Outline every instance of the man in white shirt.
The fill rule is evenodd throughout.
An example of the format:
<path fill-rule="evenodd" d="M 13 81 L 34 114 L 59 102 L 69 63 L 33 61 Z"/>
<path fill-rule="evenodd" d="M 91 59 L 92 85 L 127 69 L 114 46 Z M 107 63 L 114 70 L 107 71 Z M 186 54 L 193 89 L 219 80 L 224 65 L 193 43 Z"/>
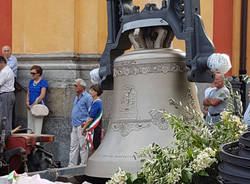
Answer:
<path fill-rule="evenodd" d="M 18 63 L 16 57 L 12 55 L 12 51 L 10 47 L 11 46 L 6 45 L 2 47 L 2 52 L 3 56 L 6 60 L 7 64 L 12 70 L 14 74 L 15 79 L 15 83 L 14 86 L 16 91 L 20 91 L 20 87 L 16 81 L 17 75 Z M 15 128 L 16 126 L 15 118 L 16 120 L 15 113 L 15 105 L 14 103 L 12 115 L 13 116 L 12 119 L 12 127 Z"/>
<path fill-rule="evenodd" d="M 0 121 L 2 122 L 3 117 L 6 117 L 7 119 L 6 126 L 5 124 L 5 129 L 8 131 L 12 130 L 12 117 L 13 107 L 15 102 L 15 98 L 14 91 L 15 90 L 14 85 L 14 74 L 11 68 L 8 66 L 6 61 L 4 57 L 0 56 Z M 0 129 L 2 129 L 2 123 L 0 123 Z"/>

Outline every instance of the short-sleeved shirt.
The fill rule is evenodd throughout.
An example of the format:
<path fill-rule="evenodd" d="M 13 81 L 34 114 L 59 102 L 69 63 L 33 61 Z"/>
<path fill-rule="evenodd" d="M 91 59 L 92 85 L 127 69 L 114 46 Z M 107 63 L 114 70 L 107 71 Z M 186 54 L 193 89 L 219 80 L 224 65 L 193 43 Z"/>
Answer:
<path fill-rule="evenodd" d="M 7 64 L 12 70 L 14 74 L 15 79 L 17 77 L 17 73 L 18 65 L 17 60 L 15 56 L 11 55 L 7 60 Z"/>
<path fill-rule="evenodd" d="M 250 126 L 250 102 L 248 106 L 248 107 L 244 114 L 244 122 L 249 125 L 247 126 Z"/>
<path fill-rule="evenodd" d="M 38 82 L 40 83 L 35 84 L 33 79 L 31 80 L 30 81 L 28 89 L 29 87 L 29 104 L 32 105 L 39 96 L 40 96 L 42 88 L 46 88 L 47 91 L 48 89 L 48 82 L 43 78 Z M 44 105 L 45 103 L 45 96 L 42 101 L 43 101 Z M 42 104 L 42 102 L 39 103 Z"/>
<path fill-rule="evenodd" d="M 227 101 L 227 99 L 230 95 L 230 93 L 228 89 L 225 86 L 219 89 L 216 89 L 216 88 L 212 90 L 211 91 L 208 98 L 218 99 L 222 101 L 217 105 L 215 106 L 210 106 L 208 107 L 208 111 L 211 115 L 213 114 L 217 114 L 223 112 L 227 105 L 226 99 Z"/>
<path fill-rule="evenodd" d="M 80 98 L 76 95 L 73 106 L 71 117 L 72 121 L 72 126 L 77 127 L 81 125 L 81 124 L 87 120 L 88 116 L 88 110 L 91 106 L 93 99 L 90 94 L 85 91 L 81 94 Z"/>
<path fill-rule="evenodd" d="M 94 122 L 99 116 L 102 112 L 102 102 L 99 98 L 98 100 L 95 100 L 92 105 L 89 113 L 89 117 L 93 119 Z"/>

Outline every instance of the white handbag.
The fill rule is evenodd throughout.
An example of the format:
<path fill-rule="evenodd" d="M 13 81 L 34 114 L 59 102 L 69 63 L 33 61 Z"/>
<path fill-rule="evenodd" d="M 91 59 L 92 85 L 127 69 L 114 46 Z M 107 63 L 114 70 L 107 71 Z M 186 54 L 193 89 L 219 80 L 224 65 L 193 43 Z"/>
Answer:
<path fill-rule="evenodd" d="M 49 110 L 47 106 L 43 104 L 35 104 L 37 105 L 33 105 L 31 109 L 31 113 L 33 116 L 40 117 L 47 116 L 49 114 Z"/>

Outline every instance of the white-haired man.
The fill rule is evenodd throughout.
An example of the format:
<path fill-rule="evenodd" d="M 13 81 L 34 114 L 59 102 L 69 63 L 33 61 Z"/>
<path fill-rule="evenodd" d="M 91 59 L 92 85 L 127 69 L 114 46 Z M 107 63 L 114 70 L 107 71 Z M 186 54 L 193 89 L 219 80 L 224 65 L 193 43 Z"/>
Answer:
<path fill-rule="evenodd" d="M 230 94 L 229 90 L 224 86 L 224 75 L 219 73 L 216 73 L 215 75 L 215 79 L 213 83 L 214 87 L 209 93 L 207 97 L 203 101 L 203 105 L 207 107 L 208 114 L 206 117 L 206 121 L 209 122 L 217 123 L 220 119 L 220 113 L 226 109 L 227 103 L 226 101 Z"/>
<path fill-rule="evenodd" d="M 12 55 L 12 51 L 10 47 L 11 46 L 6 45 L 2 47 L 2 52 L 3 56 L 6 60 L 8 66 L 10 67 L 14 74 L 15 80 L 15 82 L 14 87 L 19 90 L 20 90 L 20 87 L 17 85 L 16 80 L 17 76 L 18 64 L 16 57 Z M 16 123 L 15 120 L 16 122 L 15 109 L 15 103 L 13 107 L 12 118 L 12 127 L 14 128 L 16 127 Z"/>
<path fill-rule="evenodd" d="M 85 124 L 88 117 L 88 110 L 91 106 L 93 100 L 91 96 L 88 92 L 85 91 L 86 84 L 84 80 L 79 78 L 77 79 L 76 79 L 74 83 L 74 87 L 76 92 L 76 98 L 75 96 L 71 117 L 72 124 L 71 141 L 70 145 L 69 162 L 69 167 L 75 166 L 79 164 L 82 165 L 86 164 L 88 156 L 88 150 L 87 146 L 86 139 L 82 134 L 82 128 L 84 124 Z M 80 162 L 79 160 L 80 157 Z"/>
<path fill-rule="evenodd" d="M 16 57 L 12 55 L 12 51 L 10 47 L 10 46 L 7 45 L 2 47 L 2 52 L 3 56 L 6 60 L 7 64 L 12 70 L 16 79 L 17 76 L 17 73 L 18 65 Z"/>

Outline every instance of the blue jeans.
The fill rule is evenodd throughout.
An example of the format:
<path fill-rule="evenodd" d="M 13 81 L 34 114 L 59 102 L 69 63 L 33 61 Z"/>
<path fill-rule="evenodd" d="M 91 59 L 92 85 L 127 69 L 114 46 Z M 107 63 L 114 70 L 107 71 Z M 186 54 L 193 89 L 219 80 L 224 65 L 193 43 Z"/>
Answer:
<path fill-rule="evenodd" d="M 220 115 L 214 116 L 212 116 L 208 114 L 206 117 L 206 121 L 207 123 L 211 122 L 215 124 L 219 122 L 220 120 Z"/>

